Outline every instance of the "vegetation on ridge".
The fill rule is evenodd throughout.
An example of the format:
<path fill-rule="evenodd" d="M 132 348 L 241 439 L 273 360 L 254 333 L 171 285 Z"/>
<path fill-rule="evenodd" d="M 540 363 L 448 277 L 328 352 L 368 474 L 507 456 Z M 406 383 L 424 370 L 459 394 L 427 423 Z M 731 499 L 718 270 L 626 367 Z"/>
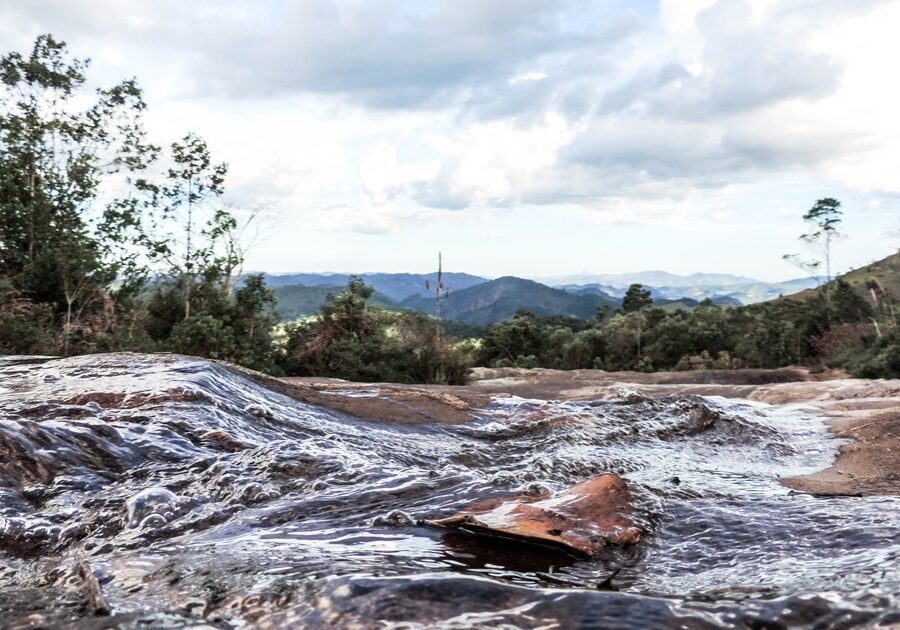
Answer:
<path fill-rule="evenodd" d="M 27 56 L 12 52 L 0 58 L 0 353 L 67 354 L 121 350 L 169 350 L 224 359 L 264 369 L 275 367 L 272 358 L 273 296 L 259 278 L 251 278 L 236 292 L 231 281 L 242 259 L 239 221 L 222 200 L 228 167 L 214 162 L 204 141 L 191 133 L 164 149 L 149 142 L 141 120 L 146 106 L 139 85 L 132 79 L 95 92 L 92 102 L 84 87 L 89 62 L 71 57 L 65 44 L 43 34 Z"/>

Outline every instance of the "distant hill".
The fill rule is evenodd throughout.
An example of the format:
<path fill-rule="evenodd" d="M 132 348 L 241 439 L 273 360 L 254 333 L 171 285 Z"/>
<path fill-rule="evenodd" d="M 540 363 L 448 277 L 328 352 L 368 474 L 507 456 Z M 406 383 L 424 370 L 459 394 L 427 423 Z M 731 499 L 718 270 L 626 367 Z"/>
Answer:
<path fill-rule="evenodd" d="M 604 295 L 621 299 L 627 291 L 627 287 L 623 288 L 595 283 L 584 285 L 573 284 L 575 285 L 559 285 L 554 287 L 571 293 L 582 294 L 587 294 Z"/>
<path fill-rule="evenodd" d="M 357 275 L 376 291 L 391 300 L 398 302 L 415 295 L 424 296 L 433 295 L 433 289 L 437 274 L 387 273 L 362 273 Z M 273 287 L 300 285 L 307 287 L 345 287 L 351 274 L 325 273 L 287 273 L 285 274 L 264 274 L 267 285 Z M 443 274 L 445 285 L 452 291 L 464 289 L 488 281 L 484 278 L 464 273 L 447 272 Z M 432 289 L 426 289 L 426 281 Z"/>
<path fill-rule="evenodd" d="M 518 310 L 525 309 L 540 317 L 559 315 L 588 319 L 593 317 L 597 306 L 604 304 L 614 307 L 618 306 L 618 300 L 604 294 L 591 293 L 575 294 L 549 287 L 531 280 L 507 276 L 458 291 L 451 291 L 449 296 L 441 304 L 442 314 L 444 318 L 469 324 L 483 326 L 511 318 Z M 435 308 L 434 299 L 416 296 L 403 301 L 402 306 L 434 315 Z"/>
<path fill-rule="evenodd" d="M 646 271 L 641 272 L 618 274 L 598 274 L 586 273 L 537 279 L 553 286 L 562 285 L 589 285 L 593 284 L 606 285 L 619 288 L 626 288 L 631 284 L 637 283 L 654 287 L 711 287 L 727 285 L 755 284 L 761 281 L 746 277 L 730 274 L 696 273 L 688 275 L 680 275 L 662 271 Z"/>
<path fill-rule="evenodd" d="M 900 300 L 900 251 L 885 258 L 848 272 L 839 276 L 839 278 L 849 283 L 861 295 L 872 304 L 875 302 L 870 291 L 867 287 L 867 283 L 874 280 L 896 300 Z M 814 295 L 813 290 L 807 290 L 790 297 L 803 300 Z"/>
<path fill-rule="evenodd" d="M 614 309 L 619 307 L 621 300 L 607 294 L 596 287 L 588 287 L 576 292 L 549 287 L 531 280 L 508 276 L 474 285 L 459 291 L 450 290 L 449 295 L 442 300 L 442 318 L 470 326 L 485 326 L 511 318 L 518 310 L 528 310 L 538 317 L 568 317 L 592 320 L 599 305 L 607 305 Z M 283 321 L 314 315 L 319 311 L 329 293 L 340 293 L 345 287 L 341 285 L 326 286 L 287 285 L 274 287 L 278 301 L 276 311 Z M 401 301 L 393 300 L 377 290 L 370 300 L 371 304 L 385 309 L 416 311 L 432 315 L 435 311 L 434 295 L 412 295 Z M 697 307 L 699 301 L 692 298 L 665 299 L 656 296 L 655 305 L 670 311 L 679 309 L 690 310 Z M 737 306 L 740 302 L 727 296 L 714 296 L 713 301 L 719 305 Z"/>
<path fill-rule="evenodd" d="M 815 287 L 818 283 L 812 278 L 801 278 L 780 282 L 765 282 L 731 274 L 718 274 L 698 273 L 683 276 L 662 271 L 650 271 L 628 274 L 580 274 L 572 276 L 552 278 L 537 282 L 575 294 L 590 294 L 607 298 L 621 298 L 630 284 L 637 282 L 649 289 L 655 300 L 678 300 L 684 298 L 699 301 L 707 298 L 724 300 L 726 298 L 745 304 L 761 302 Z M 378 293 L 398 304 L 411 297 L 432 297 L 437 273 L 424 274 L 402 273 L 356 273 Z M 267 284 L 272 287 L 300 285 L 307 287 L 345 287 L 351 274 L 341 273 L 280 273 L 276 274 L 264 274 Z M 488 279 L 470 274 L 449 272 L 444 274 L 445 285 L 452 293 L 487 283 Z"/>
<path fill-rule="evenodd" d="M 717 296 L 732 298 L 742 304 L 751 304 L 769 300 L 782 295 L 787 295 L 817 286 L 818 282 L 815 278 L 800 278 L 781 282 L 756 282 L 749 284 L 725 285 L 702 287 L 673 287 L 665 286 L 652 288 L 656 295 L 669 299 L 685 297 L 700 300 Z"/>
<path fill-rule="evenodd" d="M 751 304 L 798 292 L 816 286 L 818 282 L 813 278 L 802 278 L 779 282 L 767 282 L 744 279 L 740 277 L 720 274 L 692 274 L 692 276 L 676 276 L 678 283 L 671 285 L 655 285 L 648 283 L 640 283 L 650 290 L 654 300 L 678 300 L 684 298 L 698 301 L 708 298 L 715 300 L 728 300 L 733 304 Z M 581 293 L 589 291 L 598 291 L 614 297 L 622 298 L 628 285 L 616 286 L 596 282 L 585 284 L 564 284 L 556 287 L 574 293 Z M 645 274 L 624 274 L 620 276 L 609 276 L 605 278 L 618 282 L 615 278 L 632 279 Z M 739 283 L 710 284 L 713 279 L 731 280 L 740 279 L 748 281 Z M 691 278 L 698 278 L 698 284 L 684 284 Z M 661 279 L 664 272 L 646 272 L 656 275 Z M 664 274 L 670 277 L 674 274 Z"/>
<path fill-rule="evenodd" d="M 317 286 L 290 285 L 273 287 L 278 301 L 275 310 L 283 322 L 313 315 L 319 312 L 329 294 L 340 294 L 346 286 Z M 382 294 L 375 292 L 368 302 L 372 305 L 394 310 L 403 310 L 401 307 Z"/>
<path fill-rule="evenodd" d="M 617 308 L 629 284 L 639 282 L 650 290 L 656 305 L 667 310 L 694 309 L 701 300 L 709 298 L 719 305 L 735 306 L 768 300 L 816 286 L 815 279 L 803 278 L 777 283 L 767 283 L 729 274 L 694 274 L 683 276 L 660 271 L 631 274 L 582 275 L 586 278 L 603 280 L 584 284 L 571 283 L 553 287 L 531 280 L 509 276 L 494 280 L 463 273 L 444 273 L 444 281 L 451 294 L 441 303 L 444 320 L 482 327 L 509 318 L 519 309 L 529 310 L 539 317 L 565 316 L 592 319 L 597 306 L 605 304 Z M 284 321 L 312 315 L 319 311 L 328 293 L 338 293 L 345 288 L 351 274 L 317 273 L 265 274 L 266 283 L 275 289 L 278 299 L 277 312 Z M 363 273 L 358 275 L 375 290 L 371 304 L 387 309 L 419 311 L 433 315 L 436 274 L 386 273 Z M 887 274 L 895 280 L 886 279 L 886 286 L 896 295 L 900 294 L 895 275 Z M 890 259 L 896 264 L 897 255 L 876 263 L 890 266 Z"/>
<path fill-rule="evenodd" d="M 673 312 L 679 310 L 691 311 L 697 308 L 702 300 L 698 300 L 690 298 L 679 298 L 675 299 L 655 299 L 653 306 L 664 310 L 668 312 Z M 705 299 L 710 299 L 715 305 L 723 307 L 734 307 L 741 306 L 740 302 L 733 298 L 725 296 L 713 296 Z"/>
<path fill-rule="evenodd" d="M 883 259 L 847 273 L 841 277 L 855 288 L 868 299 L 872 302 L 871 293 L 866 287 L 866 283 L 871 280 L 877 280 L 881 287 L 885 290 L 896 300 L 900 299 L 900 251 Z"/>

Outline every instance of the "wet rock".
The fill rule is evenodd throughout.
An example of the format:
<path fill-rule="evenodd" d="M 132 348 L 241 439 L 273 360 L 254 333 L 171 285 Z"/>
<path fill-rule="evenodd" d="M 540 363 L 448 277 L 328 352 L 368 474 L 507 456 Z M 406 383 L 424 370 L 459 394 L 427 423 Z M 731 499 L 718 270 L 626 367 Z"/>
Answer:
<path fill-rule="evenodd" d="M 7 489 L 0 488 L 0 517 L 5 516 L 13 516 L 28 510 L 31 505 L 17 493 Z"/>
<path fill-rule="evenodd" d="M 648 399 L 648 397 L 635 390 L 623 388 L 620 392 L 618 402 L 621 404 L 636 404 L 645 403 Z"/>
<path fill-rule="evenodd" d="M 216 430 L 214 431 L 207 431 L 200 436 L 202 444 L 216 449 L 228 452 L 237 452 L 251 448 L 254 446 L 232 436 L 224 431 Z"/>
<path fill-rule="evenodd" d="M 538 483 L 531 483 L 523 487 L 520 491 L 522 495 L 531 497 L 542 498 L 550 495 L 551 493 L 550 489 L 543 485 Z"/>
<path fill-rule="evenodd" d="M 105 598 L 99 581 L 89 564 L 82 560 L 77 563 L 76 568 L 76 574 L 82 584 L 87 607 L 91 614 L 96 615 L 109 615 L 110 609 Z"/>
<path fill-rule="evenodd" d="M 400 510 L 394 510 L 385 515 L 377 517 L 373 520 L 373 526 L 378 527 L 384 527 L 405 528 L 415 523 L 414 519 L 406 513 Z"/>
<path fill-rule="evenodd" d="M 120 406 L 127 396 L 121 392 L 85 392 L 74 396 L 64 401 L 60 404 L 86 406 L 90 405 L 93 409 L 100 410 L 103 408 Z M 47 379 L 50 380 L 58 380 L 56 379 Z"/>
<path fill-rule="evenodd" d="M 274 414 L 270 408 L 260 404 L 250 404 L 245 406 L 243 411 L 246 413 L 261 419 L 270 419 L 274 418 Z"/>
<path fill-rule="evenodd" d="M 44 367 L 0 368 L 0 627 L 178 627 L 203 623 L 224 627 L 692 627 L 841 627 L 897 623 L 898 585 L 896 509 L 882 498 L 838 501 L 787 495 L 771 476 L 830 461 L 833 449 L 808 419 L 725 401 L 683 396 L 637 398 L 628 406 L 613 398 L 582 403 L 464 395 L 464 405 L 441 392 L 404 394 L 401 387 L 342 384 L 306 389 L 301 397 L 218 363 L 175 356 L 122 354 L 59 359 Z M 413 526 L 412 515 L 445 514 L 477 497 L 504 495 L 460 512 L 460 523 L 430 530 Z M 634 502 L 610 474 L 608 514 L 589 484 L 604 471 L 628 472 Z M 623 540 L 637 522 L 653 549 L 609 543 Z M 848 463 L 840 464 L 844 481 L 859 472 Z M 106 596 L 113 616 L 97 620 Z M 771 599 L 789 591 L 801 594 L 790 600 Z M 605 549 L 587 563 L 581 559 L 598 548 Z M 52 368 L 61 378 L 40 378 Z"/>
<path fill-rule="evenodd" d="M 501 471 L 496 473 L 491 477 L 490 481 L 492 485 L 500 486 L 504 486 L 512 484 L 516 482 L 517 478 L 514 473 L 507 471 Z"/>
<path fill-rule="evenodd" d="M 585 557 L 595 556 L 608 544 L 633 544 L 640 540 L 641 530 L 631 518 L 631 495 L 623 479 L 614 473 L 608 473 L 593 478 L 550 496 L 519 495 L 501 499 L 491 499 L 477 503 L 448 518 L 428 521 L 432 525 L 459 529 L 475 534 L 508 538 L 524 542 L 548 545 Z"/>

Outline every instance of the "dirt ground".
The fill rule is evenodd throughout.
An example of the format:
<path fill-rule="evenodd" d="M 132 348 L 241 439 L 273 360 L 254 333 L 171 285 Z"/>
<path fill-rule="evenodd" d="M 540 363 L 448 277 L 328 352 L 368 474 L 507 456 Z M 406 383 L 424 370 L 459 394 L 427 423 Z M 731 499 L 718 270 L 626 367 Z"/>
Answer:
<path fill-rule="evenodd" d="M 487 404 L 492 396 L 515 396 L 551 400 L 584 400 L 616 397 L 629 390 L 650 396 L 697 395 L 747 399 L 777 405 L 795 405 L 826 417 L 831 430 L 838 436 L 853 440 L 841 448 L 839 456 L 830 468 L 811 475 L 784 479 L 783 483 L 792 489 L 817 494 L 900 494 L 900 380 L 846 379 L 839 373 L 811 373 L 806 369 L 752 370 L 674 372 L 650 374 L 631 372 L 605 372 L 597 370 L 497 369 L 479 368 L 473 371 L 471 382 L 464 386 L 415 386 L 384 384 L 361 384 L 329 379 L 287 378 L 276 382 L 283 392 L 306 402 L 321 405 L 365 419 L 410 422 L 465 422 L 473 417 L 472 410 Z"/>

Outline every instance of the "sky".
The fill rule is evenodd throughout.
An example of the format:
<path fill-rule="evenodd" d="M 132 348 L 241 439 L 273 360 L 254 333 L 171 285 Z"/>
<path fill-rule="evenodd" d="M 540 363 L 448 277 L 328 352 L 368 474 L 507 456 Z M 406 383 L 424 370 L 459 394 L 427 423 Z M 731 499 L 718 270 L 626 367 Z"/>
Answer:
<path fill-rule="evenodd" d="M 0 0 L 0 51 L 27 50 L 37 34 L 48 32 L 66 41 L 77 56 L 92 58 L 91 81 L 104 86 L 135 75 L 145 91 L 148 127 L 152 140 L 165 145 L 192 131 L 206 138 L 215 157 L 229 164 L 228 201 L 243 212 L 258 210 L 258 237 L 246 257 L 248 271 L 430 272 L 442 250 L 446 269 L 490 276 L 540 277 L 659 269 L 675 273 L 714 272 L 777 280 L 806 275 L 781 259 L 785 253 L 802 253 L 803 213 L 820 197 L 838 197 L 844 208 L 843 238 L 835 245 L 833 265 L 839 272 L 895 253 L 900 245 L 900 86 L 895 75 L 900 55 L 900 0 L 382 0 L 132 0 Z"/>

